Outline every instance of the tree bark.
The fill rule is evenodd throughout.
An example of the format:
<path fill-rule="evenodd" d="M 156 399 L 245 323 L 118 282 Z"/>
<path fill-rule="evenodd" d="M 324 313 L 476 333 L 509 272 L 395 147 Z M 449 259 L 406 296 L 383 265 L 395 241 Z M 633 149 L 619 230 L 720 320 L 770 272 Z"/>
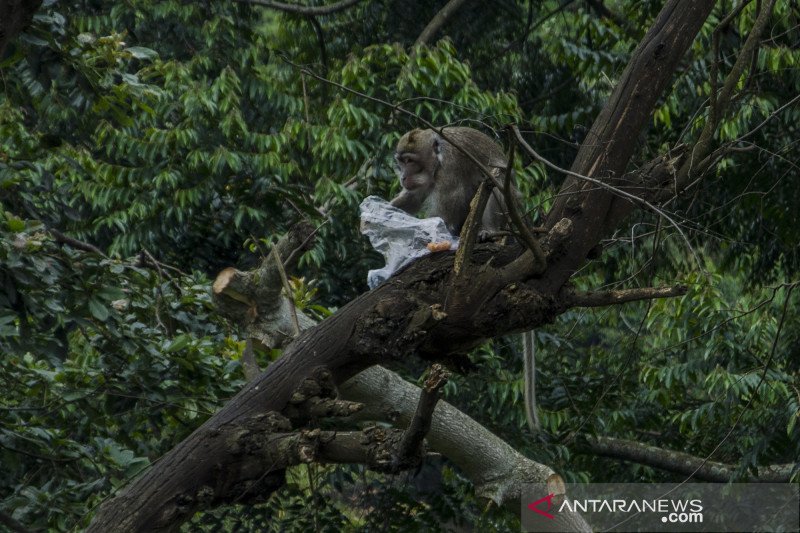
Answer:
<path fill-rule="evenodd" d="M 672 80 L 675 69 L 716 3 L 712 0 L 692 1 L 671 0 L 666 4 L 634 53 L 608 101 L 593 124 L 570 169 L 574 173 L 601 180 L 615 186 L 625 184 L 619 178 L 624 176 L 637 144 L 638 136 L 651 116 L 654 107 Z M 565 216 L 573 221 L 573 234 L 568 253 L 549 266 L 544 276 L 535 284 L 539 287 L 562 286 L 604 234 L 613 229 L 607 221 L 621 222 L 617 209 L 631 211 L 631 200 L 617 197 L 609 190 L 598 189 L 597 185 L 569 177 L 559 193 L 552 209 L 547 215 L 547 226 L 552 227 Z"/>
<path fill-rule="evenodd" d="M 450 0 L 430 21 L 419 35 L 414 44 L 415 47 L 424 44 L 428 44 L 454 13 L 458 11 L 468 0 Z"/>
<path fill-rule="evenodd" d="M 526 486 L 533 484 L 543 487 L 542 491 L 563 495 L 563 481 L 551 468 L 528 459 L 476 421 L 447 402 L 440 401 L 434 411 L 431 428 L 426 439 L 431 449 L 440 453 L 459 468 L 474 484 L 477 495 L 518 513 L 520 500 Z M 353 416 L 356 420 L 383 421 L 400 426 L 408 426 L 416 408 L 419 388 L 407 382 L 394 373 L 379 366 L 373 366 L 343 384 L 340 391 L 344 399 L 363 403 L 366 407 Z M 579 513 L 566 512 L 558 514 L 554 521 L 544 520 L 538 525 L 542 531 L 591 531 L 590 527 Z"/>
<path fill-rule="evenodd" d="M 567 241 L 554 240 L 548 248 L 548 268 L 540 278 L 531 280 L 529 272 L 513 268 L 497 273 L 514 262 L 522 251 L 518 247 L 487 245 L 476 249 L 473 263 L 492 266 L 476 271 L 469 280 L 451 277 L 453 255 L 443 252 L 420 259 L 380 287 L 353 300 L 328 319 L 306 331 L 288 346 L 282 356 L 196 431 L 99 509 L 89 531 L 174 531 L 198 509 L 230 501 L 247 503 L 251 494 L 263 499 L 276 488 L 267 463 L 260 470 L 241 466 L 257 464 L 259 458 L 247 456 L 248 450 L 234 444 L 243 424 L 269 412 L 281 412 L 298 386 L 320 366 L 329 369 L 336 383 L 342 383 L 364 369 L 383 360 L 418 355 L 434 359 L 458 356 L 492 336 L 528 330 L 552 321 L 571 305 L 560 295 L 571 275 L 582 265 L 589 250 L 599 242 L 605 222 L 611 215 L 612 193 L 587 189 L 579 182 L 568 180 L 556 205 L 548 217 L 548 227 L 565 229 L 571 220 L 572 232 L 560 233 Z M 622 176 L 631 157 L 638 134 L 673 75 L 674 70 L 714 5 L 713 0 L 670 0 L 635 53 L 620 82 L 590 132 L 572 170 L 614 183 L 614 176 Z"/>

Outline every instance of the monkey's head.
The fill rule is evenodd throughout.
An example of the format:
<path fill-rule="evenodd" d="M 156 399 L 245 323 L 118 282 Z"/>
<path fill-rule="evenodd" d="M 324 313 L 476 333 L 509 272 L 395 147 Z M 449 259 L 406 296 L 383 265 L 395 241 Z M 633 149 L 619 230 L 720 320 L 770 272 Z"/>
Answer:
<path fill-rule="evenodd" d="M 434 184 L 435 174 L 441 162 L 441 147 L 442 141 L 438 134 L 432 130 L 425 130 L 415 129 L 402 136 L 398 142 L 395 153 L 395 158 L 398 176 L 403 187 L 409 191 L 431 189 Z"/>

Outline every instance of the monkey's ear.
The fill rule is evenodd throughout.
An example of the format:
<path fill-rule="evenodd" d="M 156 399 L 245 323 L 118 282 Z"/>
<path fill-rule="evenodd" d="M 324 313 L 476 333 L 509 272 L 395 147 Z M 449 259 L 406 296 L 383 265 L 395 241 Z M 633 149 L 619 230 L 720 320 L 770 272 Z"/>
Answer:
<path fill-rule="evenodd" d="M 440 140 L 438 136 L 435 136 L 433 140 L 433 146 L 432 144 L 434 154 L 438 156 L 441 154 L 441 147 Z"/>

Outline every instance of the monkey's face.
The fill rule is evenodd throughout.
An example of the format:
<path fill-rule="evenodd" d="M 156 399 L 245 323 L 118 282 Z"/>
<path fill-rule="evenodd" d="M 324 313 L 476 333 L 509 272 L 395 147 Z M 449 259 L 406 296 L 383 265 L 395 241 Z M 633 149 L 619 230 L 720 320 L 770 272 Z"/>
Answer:
<path fill-rule="evenodd" d="M 438 135 L 432 130 L 425 130 L 415 129 L 402 136 L 398 142 L 395 153 L 395 158 L 398 176 L 404 189 L 429 194 L 434 187 L 436 172 L 440 164 L 441 143 Z"/>
<path fill-rule="evenodd" d="M 425 161 L 420 158 L 418 154 L 411 152 L 398 152 L 395 154 L 396 170 L 402 186 L 408 190 L 414 190 L 429 187 L 432 183 L 432 179 L 430 174 L 426 168 Z"/>

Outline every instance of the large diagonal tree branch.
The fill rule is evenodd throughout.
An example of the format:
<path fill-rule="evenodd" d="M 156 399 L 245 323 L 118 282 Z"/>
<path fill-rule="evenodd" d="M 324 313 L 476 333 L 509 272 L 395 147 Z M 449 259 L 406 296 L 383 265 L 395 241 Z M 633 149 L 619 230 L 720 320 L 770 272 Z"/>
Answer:
<path fill-rule="evenodd" d="M 238 465 L 255 463 L 241 446 L 232 446 L 244 423 L 270 412 L 281 413 L 300 384 L 318 367 L 326 367 L 338 384 L 379 361 L 416 355 L 435 359 L 459 355 L 495 335 L 526 330 L 552 321 L 565 309 L 558 296 L 569 278 L 583 264 L 587 252 L 600 240 L 612 196 L 608 191 L 583 191 L 579 182 L 567 182 L 568 202 L 559 202 L 548 218 L 548 227 L 564 229 L 560 238 L 543 237 L 540 241 L 548 254 L 547 269 L 540 278 L 527 282 L 531 274 L 520 268 L 506 268 L 500 276 L 495 269 L 515 265 L 521 250 L 513 246 L 488 245 L 475 249 L 475 263 L 492 264 L 467 282 L 452 283 L 452 253 L 438 253 L 419 260 L 381 286 L 353 300 L 324 322 L 304 332 L 286 348 L 283 357 L 271 365 L 204 424 L 116 496 L 102 506 L 88 530 L 93 531 L 173 531 L 193 513 L 231 491 L 229 472 Z M 593 128 L 572 169 L 578 173 L 611 180 L 624 173 L 631 156 L 635 139 L 714 4 L 713 0 L 670 0 L 638 49 Z M 267 463 L 262 470 L 235 468 L 245 501 L 251 493 L 261 500 L 275 487 Z"/>
<path fill-rule="evenodd" d="M 675 69 L 716 2 L 705 0 L 689 2 L 671 1 L 667 3 L 633 55 L 608 101 L 590 129 L 570 169 L 574 173 L 601 180 L 613 185 L 621 184 L 637 144 L 637 138 L 650 117 L 654 107 L 672 80 Z M 584 261 L 588 253 L 611 228 L 607 222 L 610 217 L 621 221 L 610 208 L 615 196 L 612 192 L 570 176 L 566 181 L 547 219 L 547 226 L 552 227 L 564 217 L 571 218 L 573 225 L 573 236 L 567 253 L 549 264 L 546 274 L 534 284 L 538 288 L 561 286 Z"/>
<path fill-rule="evenodd" d="M 563 481 L 551 468 L 526 458 L 496 435 L 450 404 L 439 401 L 431 415 L 424 418 L 431 425 L 423 432 L 430 448 L 446 457 L 472 481 L 477 495 L 515 511 L 526 485 L 535 484 L 548 493 L 562 495 Z M 212 290 L 214 301 L 219 312 L 233 323 L 250 342 L 277 348 L 285 346 L 292 338 L 280 332 L 286 331 L 291 313 L 286 309 L 287 299 L 282 295 L 278 264 L 266 258 L 259 267 L 247 273 L 230 268 L 223 270 L 217 277 Z M 411 431 L 424 395 L 419 388 L 382 366 L 374 365 L 344 383 L 339 390 L 344 401 L 333 396 L 313 401 L 315 409 L 324 405 L 340 407 L 336 416 L 350 416 L 346 422 L 384 422 Z M 274 249 L 286 254 L 290 250 L 303 250 L 309 243 L 305 237 L 312 229 L 301 224 L 295 227 L 275 245 Z M 642 297 L 665 296 L 669 294 L 645 294 L 639 289 L 630 294 L 619 291 L 609 291 L 590 295 L 575 294 L 575 301 L 587 298 L 592 302 L 610 299 L 617 303 Z M 590 529 L 578 513 L 560 513 L 556 521 L 549 525 L 551 530 L 585 531 Z M 310 327 L 315 323 L 301 311 L 294 310 L 300 330 Z M 282 464 L 288 465 L 296 454 L 284 453 Z M 358 458 L 359 449 L 348 455 Z M 347 430 L 350 426 L 345 423 L 339 430 Z M 336 461 L 336 456 L 323 458 Z"/>

